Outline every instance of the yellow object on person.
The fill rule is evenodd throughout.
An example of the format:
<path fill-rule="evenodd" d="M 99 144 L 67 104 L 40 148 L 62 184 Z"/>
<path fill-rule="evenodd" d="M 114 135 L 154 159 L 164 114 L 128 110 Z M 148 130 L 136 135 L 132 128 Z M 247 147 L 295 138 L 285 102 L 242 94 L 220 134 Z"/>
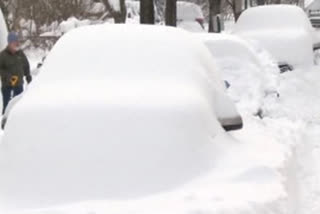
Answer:
<path fill-rule="evenodd" d="M 19 79 L 18 76 L 12 76 L 10 80 L 11 86 L 13 86 L 13 87 L 17 85 Z"/>

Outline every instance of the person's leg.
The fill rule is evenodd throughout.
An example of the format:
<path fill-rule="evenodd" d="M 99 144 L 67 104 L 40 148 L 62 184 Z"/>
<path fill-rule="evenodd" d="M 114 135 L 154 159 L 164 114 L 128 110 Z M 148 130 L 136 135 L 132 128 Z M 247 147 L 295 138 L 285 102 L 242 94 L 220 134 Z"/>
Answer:
<path fill-rule="evenodd" d="M 3 107 L 2 114 L 4 114 L 8 104 L 11 98 L 11 96 L 12 88 L 10 87 L 2 87 L 1 92 L 2 90 L 3 103 Z"/>
<path fill-rule="evenodd" d="M 23 86 L 16 86 L 18 87 L 14 87 L 13 90 L 13 97 L 20 95 L 23 91 Z"/>

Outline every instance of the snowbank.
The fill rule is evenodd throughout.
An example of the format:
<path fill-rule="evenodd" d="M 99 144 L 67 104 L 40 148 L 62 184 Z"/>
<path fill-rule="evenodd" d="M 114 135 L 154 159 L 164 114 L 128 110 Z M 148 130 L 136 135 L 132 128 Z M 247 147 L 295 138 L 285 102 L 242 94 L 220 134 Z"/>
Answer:
<path fill-rule="evenodd" d="M 313 65 L 313 36 L 314 32 L 312 28 L 311 24 L 303 10 L 301 8 L 294 6 L 280 5 L 264 6 L 251 8 L 243 12 L 234 28 L 234 33 L 263 47 L 269 51 L 277 60 L 279 62 L 283 62 L 288 63 L 294 66 L 305 67 L 305 66 L 309 67 Z"/>
<path fill-rule="evenodd" d="M 203 45 L 186 32 L 174 28 L 128 25 L 99 25 L 83 27 L 73 30 L 64 36 L 56 45 L 48 56 L 41 73 L 18 104 L 12 109 L 3 141 L 0 145 L 0 209 L 37 208 L 89 200 L 111 200 L 127 201 L 172 191 L 208 173 L 214 166 L 216 157 L 224 152 L 219 150 L 221 144 L 234 142 L 219 136 L 224 133 L 215 115 L 216 96 L 224 94 L 222 81 L 215 72 L 215 65 L 210 60 L 210 55 Z M 184 61 L 177 61 L 177 56 Z"/>

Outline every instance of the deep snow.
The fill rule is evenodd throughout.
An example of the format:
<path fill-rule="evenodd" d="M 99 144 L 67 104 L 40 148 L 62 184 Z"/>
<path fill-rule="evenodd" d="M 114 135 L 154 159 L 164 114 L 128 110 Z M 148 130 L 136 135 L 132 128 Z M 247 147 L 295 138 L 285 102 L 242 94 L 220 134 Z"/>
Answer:
<path fill-rule="evenodd" d="M 88 201 L 76 204 L 72 204 L 35 211 L 27 211 L 22 214 L 86 214 L 125 213 L 129 214 L 135 213 L 210 214 L 255 214 L 259 213 L 268 214 L 318 214 L 320 210 L 320 164 L 320 151 L 319 142 L 320 130 L 319 99 L 320 95 L 319 84 L 320 79 L 319 66 L 311 69 L 300 69 L 280 76 L 278 88 L 280 98 L 268 97 L 263 100 L 266 107 L 263 120 L 254 116 L 247 110 L 252 108 L 252 103 L 240 100 L 237 104 L 245 121 L 244 129 L 221 137 L 228 143 L 215 145 L 215 166 L 210 173 L 196 180 L 190 185 L 183 186 L 174 191 L 164 192 L 155 196 L 122 202 L 117 200 L 107 201 Z M 272 60 L 264 52 L 260 56 L 260 63 L 273 69 Z M 247 83 L 254 83 L 256 79 L 252 74 L 253 80 L 238 79 Z M 247 76 L 251 76 L 252 69 L 243 69 Z M 235 98 L 229 90 L 230 96 Z"/>
<path fill-rule="evenodd" d="M 132 200 L 177 189 L 182 185 L 188 185 L 200 176 L 209 174 L 215 163 L 214 153 L 222 142 L 233 144 L 232 139 L 221 140 L 218 136 L 224 133 L 218 121 L 220 115 L 230 119 L 236 114 L 232 101 L 228 102 L 223 83 L 218 74 L 209 52 L 201 42 L 194 39 L 189 33 L 175 28 L 134 25 L 98 25 L 79 28 L 70 32 L 59 41 L 48 56 L 40 74 L 30 87 L 28 91 L 12 110 L 9 117 L 3 141 L 0 147 L 0 209 L 37 208 L 89 200 Z M 184 63 L 175 61 L 177 56 L 184 59 Z M 88 58 L 96 63 L 87 63 Z M 189 188 L 194 188 L 200 184 L 194 184 Z M 128 38 L 127 31 L 132 36 Z M 124 58 L 126 63 L 121 63 Z"/>

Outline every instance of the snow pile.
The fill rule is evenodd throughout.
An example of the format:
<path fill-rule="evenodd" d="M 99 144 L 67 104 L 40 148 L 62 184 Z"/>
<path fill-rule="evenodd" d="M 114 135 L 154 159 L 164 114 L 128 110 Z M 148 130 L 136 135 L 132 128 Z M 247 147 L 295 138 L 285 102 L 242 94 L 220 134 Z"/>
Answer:
<path fill-rule="evenodd" d="M 0 50 L 3 50 L 7 45 L 7 33 L 8 35 L 7 26 L 5 20 L 2 13 L 2 12 L 0 8 Z"/>
<path fill-rule="evenodd" d="M 231 86 L 228 91 L 235 102 L 238 103 L 238 107 L 247 113 L 252 114 L 256 114 L 264 108 L 264 101 L 265 97 L 277 92 L 279 70 L 276 64 L 266 51 L 253 46 L 244 40 L 234 36 L 226 34 L 211 34 L 195 34 L 195 36 L 203 41 L 210 51 L 220 70 L 223 77 Z"/>
<path fill-rule="evenodd" d="M 3 141 L 0 145 L 0 206 L 14 208 L 36 208 L 88 200 L 132 201 L 162 192 L 170 192 L 209 172 L 214 166 L 216 157 L 224 153 L 218 149 L 225 143 L 232 144 L 232 140 L 222 136 L 217 136 L 224 133 L 216 118 L 213 93 L 221 93 L 222 82 L 214 72 L 215 68 L 213 63 L 209 61 L 210 55 L 203 45 L 186 32 L 173 28 L 127 25 L 99 25 L 79 28 L 68 33 L 59 41 L 48 57 L 41 73 L 20 102 L 12 109 Z M 184 59 L 184 63 L 177 62 L 177 57 Z M 190 187 L 190 194 L 196 187 Z M 94 63 L 87 62 L 94 59 Z"/>
<path fill-rule="evenodd" d="M 248 40 L 249 40 L 266 49 L 276 58 L 278 62 L 283 62 L 288 63 L 296 67 L 306 66 L 309 67 L 313 65 L 313 36 L 314 32 L 312 28 L 311 24 L 303 10 L 301 8 L 294 6 L 275 5 L 273 6 L 263 6 L 251 8 L 243 12 L 235 26 L 234 33 Z"/>

